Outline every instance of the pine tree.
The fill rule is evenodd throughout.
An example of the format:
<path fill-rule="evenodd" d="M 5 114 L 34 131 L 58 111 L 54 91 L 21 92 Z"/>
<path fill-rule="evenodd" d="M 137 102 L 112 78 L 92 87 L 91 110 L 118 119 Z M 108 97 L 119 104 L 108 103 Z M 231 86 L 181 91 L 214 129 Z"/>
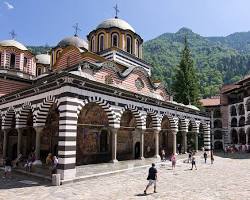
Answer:
<path fill-rule="evenodd" d="M 182 103 L 186 105 L 190 104 L 195 105 L 199 105 L 198 101 L 200 96 L 199 85 L 198 80 L 194 66 L 194 63 L 191 57 L 191 53 L 189 48 L 188 45 L 186 37 L 185 36 L 184 47 L 181 57 L 181 60 L 177 68 L 173 82 L 173 86 L 174 98 L 176 102 Z"/>

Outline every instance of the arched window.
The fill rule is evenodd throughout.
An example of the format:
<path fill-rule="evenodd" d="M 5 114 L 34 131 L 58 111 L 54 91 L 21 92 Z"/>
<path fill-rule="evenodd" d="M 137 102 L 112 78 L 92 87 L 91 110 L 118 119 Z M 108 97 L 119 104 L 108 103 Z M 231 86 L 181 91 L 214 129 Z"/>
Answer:
<path fill-rule="evenodd" d="M 56 59 L 58 59 L 61 53 L 61 50 L 58 50 L 56 53 Z"/>
<path fill-rule="evenodd" d="M 245 117 L 241 117 L 239 120 L 239 127 L 245 126 Z"/>
<path fill-rule="evenodd" d="M 250 99 L 248 99 L 246 103 L 247 111 L 250 111 Z"/>
<path fill-rule="evenodd" d="M 106 130 L 103 130 L 100 135 L 100 152 L 107 152 L 108 150 L 108 134 Z"/>
<path fill-rule="evenodd" d="M 126 50 L 128 53 L 132 53 L 132 37 L 129 35 L 127 35 L 126 40 Z"/>
<path fill-rule="evenodd" d="M 27 58 L 25 57 L 24 56 L 24 60 L 23 67 L 26 68 L 27 68 L 28 62 Z"/>
<path fill-rule="evenodd" d="M 36 72 L 37 76 L 38 76 L 42 74 L 42 68 L 40 67 L 38 67 L 36 71 L 38 72 Z"/>
<path fill-rule="evenodd" d="M 237 114 L 235 106 L 232 106 L 230 110 L 231 114 L 231 116 L 236 116 Z"/>
<path fill-rule="evenodd" d="M 214 123 L 214 128 L 222 128 L 222 124 L 221 120 L 215 120 Z"/>
<path fill-rule="evenodd" d="M 117 33 L 113 33 L 112 36 L 112 41 L 111 39 L 112 43 L 112 47 L 119 47 L 119 38 Z"/>
<path fill-rule="evenodd" d="M 12 53 L 10 56 L 10 68 L 14 68 L 15 66 L 16 57 L 15 54 Z"/>
<path fill-rule="evenodd" d="M 216 109 L 214 112 L 214 113 L 213 117 L 216 118 L 220 118 L 221 117 L 221 113 L 219 109 Z"/>
<path fill-rule="evenodd" d="M 239 115 L 244 115 L 245 114 L 244 105 L 242 104 L 240 104 L 238 108 L 239 112 Z"/>
<path fill-rule="evenodd" d="M 103 51 L 104 49 L 104 34 L 100 34 L 98 38 L 98 41 L 99 51 Z"/>
<path fill-rule="evenodd" d="M 237 127 L 237 119 L 235 118 L 234 117 L 231 121 L 231 127 Z"/>
<path fill-rule="evenodd" d="M 217 129 L 214 133 L 214 139 L 222 139 L 222 132 L 218 130 Z"/>
<path fill-rule="evenodd" d="M 250 114 L 248 114 L 246 124 L 249 125 L 250 125 Z"/>
<path fill-rule="evenodd" d="M 95 52 L 95 39 L 96 38 L 92 37 L 91 42 L 91 51 L 94 52 Z"/>
<path fill-rule="evenodd" d="M 136 46 L 137 56 L 140 57 L 140 45 L 139 40 L 136 40 Z"/>

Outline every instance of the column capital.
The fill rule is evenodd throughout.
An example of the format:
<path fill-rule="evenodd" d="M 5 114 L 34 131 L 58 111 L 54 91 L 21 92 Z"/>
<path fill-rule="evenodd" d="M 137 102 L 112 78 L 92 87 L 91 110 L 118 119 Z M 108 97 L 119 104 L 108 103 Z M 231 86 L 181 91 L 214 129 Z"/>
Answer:
<path fill-rule="evenodd" d="M 38 126 L 40 127 L 33 127 L 37 133 L 43 132 L 42 131 L 44 127 L 42 126 Z"/>

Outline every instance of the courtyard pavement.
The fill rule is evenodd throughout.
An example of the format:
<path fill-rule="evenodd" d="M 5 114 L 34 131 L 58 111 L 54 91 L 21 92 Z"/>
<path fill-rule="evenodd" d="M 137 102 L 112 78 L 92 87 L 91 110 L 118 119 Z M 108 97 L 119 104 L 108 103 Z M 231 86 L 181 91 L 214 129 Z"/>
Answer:
<path fill-rule="evenodd" d="M 128 171 L 116 174 L 94 178 L 80 182 L 58 186 L 51 186 L 49 182 L 19 174 L 13 174 L 12 179 L 2 179 L 3 172 L 0 170 L 0 199 L 6 200 L 19 199 L 33 199 L 38 200 L 42 199 L 51 200 L 64 199 L 77 200 L 81 199 L 88 200 L 106 200 L 147 199 L 171 199 L 180 200 L 184 199 L 205 200 L 214 200 L 225 199 L 229 200 L 246 199 L 250 199 L 250 175 L 249 171 L 250 167 L 250 154 L 236 154 L 225 156 L 222 154 L 215 157 L 215 161 L 213 165 L 209 163 L 205 164 L 201 156 L 197 157 L 197 164 L 198 170 L 190 170 L 190 164 L 184 163 L 182 159 L 178 161 L 175 171 L 171 170 L 170 161 L 165 165 L 157 165 L 159 175 L 157 189 L 158 193 L 153 193 L 153 188 L 149 188 L 148 195 L 144 196 L 143 191 L 147 183 L 146 179 L 148 170 L 147 168 L 132 169 Z"/>

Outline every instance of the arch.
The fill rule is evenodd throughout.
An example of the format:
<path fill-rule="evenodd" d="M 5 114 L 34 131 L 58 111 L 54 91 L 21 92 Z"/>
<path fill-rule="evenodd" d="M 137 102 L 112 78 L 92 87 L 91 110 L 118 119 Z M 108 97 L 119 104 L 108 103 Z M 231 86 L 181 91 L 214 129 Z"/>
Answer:
<path fill-rule="evenodd" d="M 132 42 L 132 36 L 131 35 L 127 35 L 126 38 L 126 50 L 127 52 L 132 54 L 132 45 L 133 47 Z"/>
<path fill-rule="evenodd" d="M 232 118 L 231 121 L 231 127 L 237 127 L 238 122 L 237 124 L 237 118 Z"/>
<path fill-rule="evenodd" d="M 16 124 L 17 128 L 27 127 L 25 126 L 27 126 L 27 122 L 29 114 L 31 111 L 33 114 L 34 109 L 32 108 L 31 104 L 24 104 L 19 112 L 19 117 L 18 115 Z"/>
<path fill-rule="evenodd" d="M 45 126 L 46 118 L 47 120 L 48 113 L 51 107 L 54 103 L 58 105 L 58 99 L 57 101 L 56 97 L 52 96 L 49 96 L 45 98 L 42 103 L 39 107 L 37 113 L 35 114 L 34 123 L 35 121 L 34 126 Z"/>
<path fill-rule="evenodd" d="M 231 143 L 236 144 L 238 144 L 238 135 L 236 130 L 234 129 L 232 129 L 230 133 L 231 137 Z"/>
<path fill-rule="evenodd" d="M 201 121 L 200 126 L 200 134 L 201 132 L 200 136 L 203 136 L 204 146 L 205 150 L 210 151 L 211 149 L 211 142 L 210 144 L 211 140 L 210 127 L 209 123 L 205 121 Z"/>
<path fill-rule="evenodd" d="M 94 52 L 95 52 L 95 39 L 94 35 L 91 39 L 91 51 Z"/>
<path fill-rule="evenodd" d="M 123 116 L 124 112 L 129 111 L 131 111 L 135 118 L 136 122 L 136 127 L 140 129 L 144 129 L 146 128 L 145 126 L 145 122 L 143 122 L 141 114 L 138 109 L 138 108 L 132 105 L 126 105 L 122 110 L 120 114 L 120 121 L 121 123 L 122 114 Z"/>
<path fill-rule="evenodd" d="M 246 110 L 249 111 L 250 111 L 250 98 L 248 98 L 246 102 Z"/>
<path fill-rule="evenodd" d="M 243 117 L 240 117 L 239 122 L 239 127 L 245 126 L 245 117 L 241 116 Z"/>
<path fill-rule="evenodd" d="M 100 97 L 90 97 L 84 100 L 85 101 L 80 101 L 78 102 L 79 104 L 77 108 L 77 114 L 78 116 L 83 107 L 89 103 L 95 103 L 97 104 L 104 110 L 108 117 L 109 125 L 110 127 L 119 128 L 120 124 L 120 121 L 116 118 L 118 118 L 115 114 L 110 105 L 108 102 Z"/>
<path fill-rule="evenodd" d="M 10 107 L 6 112 L 4 117 L 3 118 L 3 122 L 2 127 L 3 129 L 14 128 L 16 127 L 16 113 L 13 107 Z"/>
<path fill-rule="evenodd" d="M 222 121 L 218 119 L 216 120 L 214 120 L 213 125 L 214 123 L 214 128 L 222 128 Z"/>
<path fill-rule="evenodd" d="M 242 144 L 246 144 L 246 134 L 244 128 L 241 128 L 239 131 L 239 143 Z"/>
<path fill-rule="evenodd" d="M 238 111 L 239 115 L 244 115 L 245 114 L 244 105 L 245 104 L 240 104 L 238 108 Z"/>
<path fill-rule="evenodd" d="M 100 33 L 98 36 L 98 50 L 99 52 L 104 50 L 104 33 Z"/>
<path fill-rule="evenodd" d="M 111 35 L 111 46 L 114 47 L 119 47 L 119 34 L 117 32 L 113 32 Z"/>
<path fill-rule="evenodd" d="M 147 111 L 147 116 L 145 117 L 150 116 L 152 119 L 152 123 L 151 121 L 152 126 L 151 128 L 156 130 L 160 130 L 161 126 L 160 121 L 159 123 L 159 119 L 154 111 L 150 109 L 150 110 Z M 147 129 L 147 119 L 146 117 L 145 126 Z"/>
<path fill-rule="evenodd" d="M 236 108 L 233 104 L 230 109 L 231 116 L 237 116 L 237 113 Z"/>
<path fill-rule="evenodd" d="M 163 124 L 161 124 L 165 121 L 163 120 L 166 119 L 169 121 L 169 127 L 170 129 L 174 129 L 177 130 L 178 128 L 178 124 L 177 120 L 175 120 L 173 116 L 165 113 L 165 115 L 164 113 L 160 119 L 161 128 L 163 128 Z"/>

